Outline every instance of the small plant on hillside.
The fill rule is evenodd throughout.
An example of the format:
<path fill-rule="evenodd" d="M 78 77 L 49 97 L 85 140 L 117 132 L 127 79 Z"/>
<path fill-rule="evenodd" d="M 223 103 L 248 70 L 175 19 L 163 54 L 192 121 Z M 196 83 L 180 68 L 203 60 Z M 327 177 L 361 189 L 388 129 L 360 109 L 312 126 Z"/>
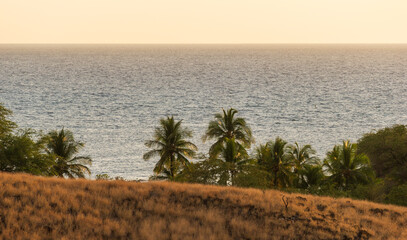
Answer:
<path fill-rule="evenodd" d="M 98 180 L 112 180 L 112 178 L 107 174 L 96 174 L 95 179 Z"/>
<path fill-rule="evenodd" d="M 125 181 L 127 180 L 122 177 L 118 176 L 114 177 L 110 177 L 108 174 L 104 173 L 105 174 L 96 174 L 95 179 L 98 180 L 112 180 L 121 181 Z"/>

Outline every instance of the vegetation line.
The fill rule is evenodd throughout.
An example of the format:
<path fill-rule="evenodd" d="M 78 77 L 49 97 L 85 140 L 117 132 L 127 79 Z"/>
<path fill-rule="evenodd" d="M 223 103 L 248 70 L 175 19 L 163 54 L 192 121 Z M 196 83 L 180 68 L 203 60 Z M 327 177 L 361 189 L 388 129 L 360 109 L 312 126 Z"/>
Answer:
<path fill-rule="evenodd" d="M 311 145 L 290 144 L 278 136 L 273 140 L 258 145 L 252 155 L 247 151 L 255 141 L 250 127 L 244 119 L 238 116 L 238 111 L 231 108 L 214 115 L 214 119 L 210 121 L 202 139 L 204 141 L 213 141 L 208 153 L 199 153 L 196 145 L 188 140 L 192 136 L 192 132 L 182 126 L 182 121 L 178 121 L 171 117 L 162 118 L 155 129 L 153 138 L 144 144 L 151 149 L 142 156 L 146 160 L 156 159 L 154 174 L 150 179 L 183 182 L 268 189 L 272 188 L 290 192 L 297 192 L 338 197 L 346 197 L 407 206 L 407 129 L 405 125 L 398 125 L 366 134 L 354 144 L 345 139 L 341 145 L 333 146 L 324 159 L 319 159 Z M 83 178 L 90 173 L 89 165 L 93 162 L 90 157 L 77 155 L 85 143 L 75 140 L 72 132 L 64 128 L 44 134 L 28 129 L 21 130 L 9 118 L 12 112 L 0 105 L 0 172 L 23 172 L 35 175 L 75 178 Z M 112 179 L 107 175 L 97 175 L 97 179 Z M 123 179 L 118 175 L 117 180 Z M 190 161 L 195 158 L 199 161 Z"/>

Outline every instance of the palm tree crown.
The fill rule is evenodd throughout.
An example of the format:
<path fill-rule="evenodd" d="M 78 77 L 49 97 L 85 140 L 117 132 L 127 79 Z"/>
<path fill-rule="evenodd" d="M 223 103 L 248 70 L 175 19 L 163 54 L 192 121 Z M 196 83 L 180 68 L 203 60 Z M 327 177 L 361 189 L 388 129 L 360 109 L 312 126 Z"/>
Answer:
<path fill-rule="evenodd" d="M 367 183 L 371 180 L 373 176 L 373 172 L 370 166 L 370 162 L 368 157 L 364 154 L 356 154 L 357 146 L 356 144 L 352 144 L 348 141 L 343 141 L 342 147 L 338 145 L 334 147 L 332 151 L 328 152 L 325 160 L 323 165 L 329 175 L 328 179 L 333 182 L 336 183 L 338 188 L 344 189 L 348 189 L 352 184 L 361 183 Z"/>
<path fill-rule="evenodd" d="M 286 187 L 290 185 L 291 170 L 293 166 L 293 163 L 290 158 L 287 152 L 287 142 L 282 139 L 277 137 L 274 142 L 272 140 L 265 145 L 261 145 L 257 149 L 256 158 L 260 166 L 261 166 L 272 175 L 272 182 L 273 186 L 278 187 Z"/>
<path fill-rule="evenodd" d="M 224 185 L 228 185 L 228 181 L 232 185 L 234 185 L 236 175 L 243 170 L 244 166 L 248 163 L 249 159 L 246 149 L 239 144 L 233 139 L 225 138 L 225 145 L 218 145 L 220 154 L 218 159 L 220 167 L 223 172 L 220 177 L 220 183 Z"/>
<path fill-rule="evenodd" d="M 314 155 L 315 154 L 315 150 L 309 145 L 300 146 L 296 141 L 295 144 L 288 147 L 289 150 L 288 153 L 291 159 L 294 161 L 295 165 L 295 170 L 299 170 L 300 169 L 305 165 L 316 163 L 317 159 Z"/>
<path fill-rule="evenodd" d="M 89 174 L 91 173 L 89 169 L 86 165 L 91 165 L 92 159 L 86 156 L 74 156 L 84 147 L 84 143 L 75 140 L 71 131 L 62 129 L 59 131 L 53 131 L 49 132 L 45 139 L 47 142 L 47 152 L 55 156 L 56 160 L 53 170 L 54 170 L 56 175 L 60 177 L 68 176 L 70 178 L 78 177 L 83 178 L 85 177 L 85 173 Z"/>
<path fill-rule="evenodd" d="M 175 122 L 174 117 L 168 117 L 165 119 L 160 119 L 160 126 L 155 129 L 154 139 L 145 142 L 146 147 L 154 148 L 142 156 L 146 160 L 150 159 L 155 156 L 159 156 L 159 160 L 155 166 L 154 171 L 157 175 L 163 174 L 171 180 L 173 180 L 176 175 L 180 170 L 179 165 L 188 166 L 189 162 L 188 158 L 192 158 L 196 155 L 197 147 L 192 143 L 184 139 L 192 137 L 192 132 L 186 129 L 181 127 L 181 121 Z"/>
<path fill-rule="evenodd" d="M 309 167 L 312 165 L 318 164 L 318 160 L 317 159 L 314 155 L 316 150 L 312 149 L 311 145 L 300 146 L 296 141 L 295 144 L 288 147 L 288 154 L 290 159 L 293 163 L 295 176 L 293 180 L 295 185 L 298 187 L 306 185 L 307 178 L 304 174 L 309 172 L 309 170 L 315 171 L 318 169 L 316 168 Z M 305 171 L 302 170 L 306 167 Z"/>
<path fill-rule="evenodd" d="M 325 176 L 324 176 L 321 165 L 316 164 L 316 165 L 307 164 L 302 167 L 298 172 L 298 179 L 296 183 L 296 187 L 305 189 L 314 186 L 319 186 L 323 180 Z"/>
<path fill-rule="evenodd" d="M 251 130 L 243 118 L 234 118 L 235 114 L 239 112 L 231 107 L 227 112 L 223 109 L 223 115 L 219 113 L 215 114 L 215 120 L 211 120 L 203 138 L 204 143 L 208 139 L 217 138 L 217 141 L 210 147 L 209 153 L 211 157 L 217 157 L 215 156 L 220 153 L 215 150 L 220 150 L 219 145 L 223 145 L 227 138 L 236 140 L 235 141 L 239 144 L 246 148 L 250 148 L 250 146 L 254 141 Z"/>

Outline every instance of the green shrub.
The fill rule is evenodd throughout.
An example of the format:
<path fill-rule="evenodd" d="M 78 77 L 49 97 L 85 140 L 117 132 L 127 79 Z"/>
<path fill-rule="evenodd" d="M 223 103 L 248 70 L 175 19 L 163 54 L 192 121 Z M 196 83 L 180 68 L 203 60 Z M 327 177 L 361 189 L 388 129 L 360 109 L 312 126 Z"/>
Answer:
<path fill-rule="evenodd" d="M 403 185 L 396 186 L 391 189 L 389 193 L 386 197 L 385 202 L 391 204 L 399 205 L 403 206 L 407 206 L 407 184 L 403 184 Z"/>
<path fill-rule="evenodd" d="M 377 177 L 384 177 L 391 178 L 395 181 L 397 181 L 402 184 L 407 182 L 407 128 L 403 125 L 395 125 L 395 126 L 366 134 L 360 139 L 358 141 L 358 153 L 365 153 L 369 158 Z"/>
<path fill-rule="evenodd" d="M 386 194 L 386 186 L 384 181 L 378 178 L 375 182 L 367 185 L 358 185 L 353 189 L 350 192 L 350 196 L 353 198 L 377 202 L 384 202 L 384 201 Z"/>
<path fill-rule="evenodd" d="M 97 174 L 96 176 L 96 180 L 112 180 L 112 178 L 107 174 Z"/>

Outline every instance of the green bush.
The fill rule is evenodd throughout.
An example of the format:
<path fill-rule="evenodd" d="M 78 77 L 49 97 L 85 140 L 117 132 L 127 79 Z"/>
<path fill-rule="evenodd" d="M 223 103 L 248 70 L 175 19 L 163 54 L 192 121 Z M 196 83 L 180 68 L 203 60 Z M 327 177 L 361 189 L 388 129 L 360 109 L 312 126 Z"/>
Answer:
<path fill-rule="evenodd" d="M 395 126 L 366 134 L 358 141 L 358 153 L 365 153 L 370 159 L 372 166 L 376 173 L 376 177 L 384 177 L 391 178 L 395 181 L 397 181 L 402 184 L 407 182 L 407 128 L 403 125 L 395 125 Z"/>
<path fill-rule="evenodd" d="M 112 178 L 107 174 L 97 174 L 96 176 L 96 180 L 112 180 Z"/>
<path fill-rule="evenodd" d="M 0 171 L 11 172 L 23 172 L 36 175 L 51 176 L 65 176 L 68 170 L 69 176 L 83 176 L 83 172 L 90 172 L 86 166 L 80 163 L 85 160 L 90 161 L 90 157 L 83 157 L 73 156 L 84 144 L 80 142 L 74 141 L 72 133 L 68 130 L 65 131 L 67 135 L 62 135 L 57 139 L 52 139 L 52 133 L 58 134 L 56 130 L 47 135 L 39 134 L 31 129 L 23 130 L 17 128 L 17 124 L 9 120 L 12 112 L 5 108 L 0 102 Z M 64 133 L 63 129 L 60 133 Z M 56 149 L 61 151 L 54 151 Z M 64 156 L 60 153 L 64 153 Z"/>
<path fill-rule="evenodd" d="M 191 163 L 188 168 L 185 168 L 175 179 L 175 181 L 182 182 L 196 183 L 205 184 L 219 184 L 220 178 L 222 171 L 219 166 L 219 161 L 215 160 L 207 159 L 208 160 L 200 161 L 195 163 Z"/>
<path fill-rule="evenodd" d="M 235 186 L 241 187 L 254 188 L 266 189 L 271 187 L 271 181 L 269 181 L 269 173 L 263 170 L 259 169 L 259 167 L 255 165 L 253 166 L 246 166 L 246 169 L 245 169 L 236 176 L 235 181 Z"/>
<path fill-rule="evenodd" d="M 43 142 L 34 140 L 33 137 L 34 132 L 29 130 L 20 131 L 16 134 L 12 134 L 2 137 L 0 147 L 0 171 L 11 172 L 23 172 L 38 175 L 44 175 L 46 176 L 55 175 L 52 168 L 55 163 L 55 156 L 47 154 L 44 150 L 44 146 Z"/>
<path fill-rule="evenodd" d="M 385 202 L 391 204 L 399 205 L 403 206 L 407 206 L 407 184 L 403 184 L 403 185 L 396 186 L 391 189 L 389 193 L 386 197 Z"/>
<path fill-rule="evenodd" d="M 378 178 L 375 182 L 367 185 L 358 185 L 353 189 L 349 193 L 352 198 L 377 202 L 383 202 L 385 198 L 386 194 L 386 186 L 384 181 Z"/>

